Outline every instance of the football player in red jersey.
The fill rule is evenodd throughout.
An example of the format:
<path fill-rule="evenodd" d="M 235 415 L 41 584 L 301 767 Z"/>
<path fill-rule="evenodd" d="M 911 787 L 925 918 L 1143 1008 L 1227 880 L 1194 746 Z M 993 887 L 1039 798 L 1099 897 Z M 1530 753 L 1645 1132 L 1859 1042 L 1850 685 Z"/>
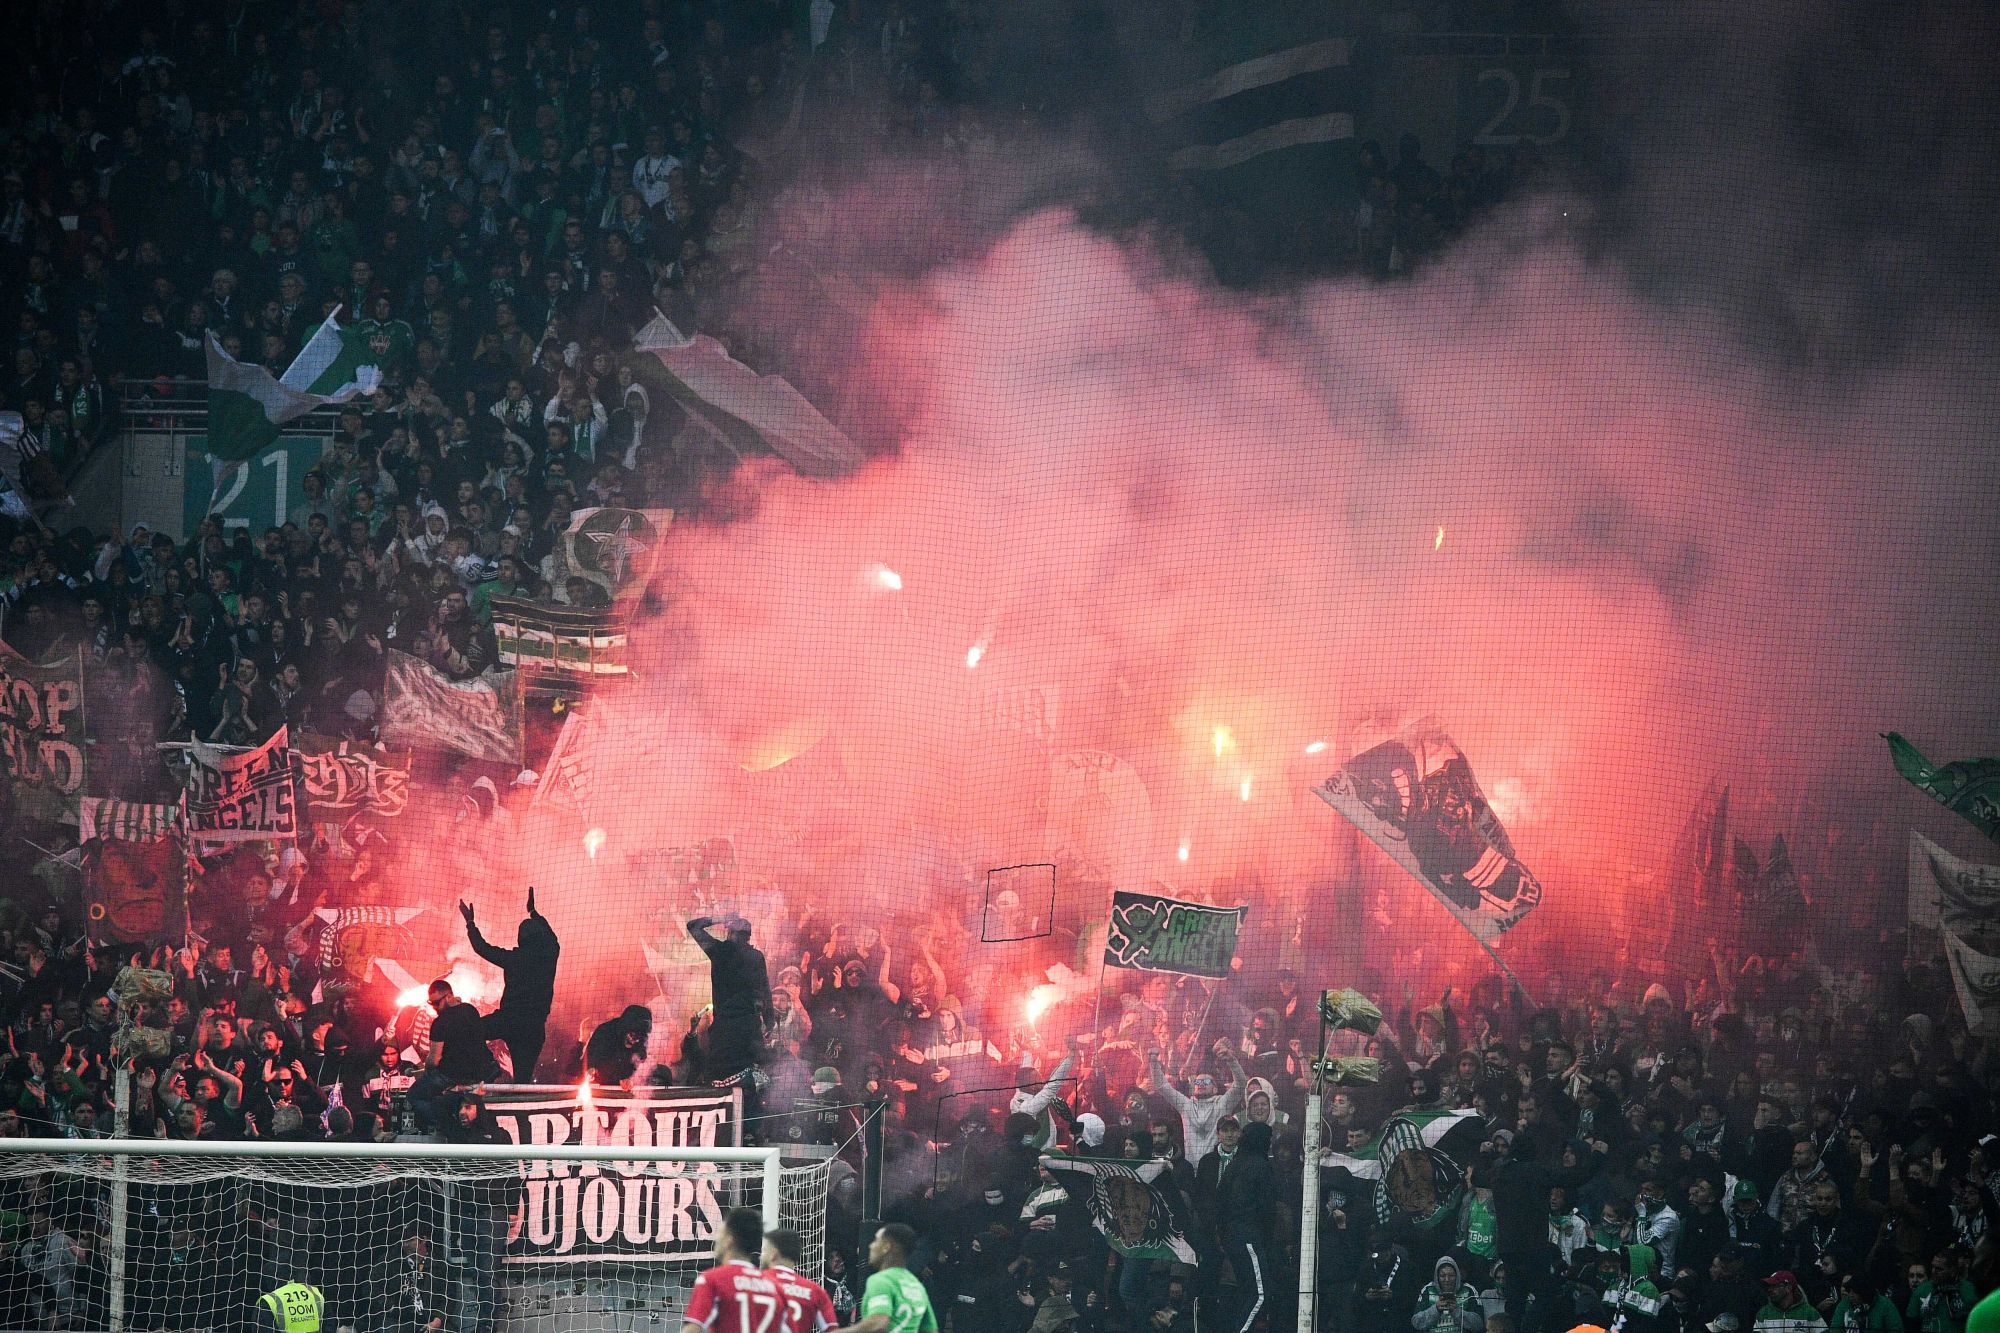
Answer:
<path fill-rule="evenodd" d="M 764 1235 L 761 1259 L 765 1272 L 776 1283 L 782 1304 L 783 1333 L 824 1333 L 839 1326 L 831 1296 L 817 1283 L 796 1270 L 804 1252 L 802 1236 L 793 1228 L 777 1228 Z"/>
<path fill-rule="evenodd" d="M 783 1333 L 783 1302 L 775 1279 L 757 1266 L 763 1243 L 762 1220 L 757 1210 L 739 1207 L 728 1211 L 716 1236 L 715 1254 L 718 1264 L 699 1275 L 689 1298 L 681 1333 Z"/>

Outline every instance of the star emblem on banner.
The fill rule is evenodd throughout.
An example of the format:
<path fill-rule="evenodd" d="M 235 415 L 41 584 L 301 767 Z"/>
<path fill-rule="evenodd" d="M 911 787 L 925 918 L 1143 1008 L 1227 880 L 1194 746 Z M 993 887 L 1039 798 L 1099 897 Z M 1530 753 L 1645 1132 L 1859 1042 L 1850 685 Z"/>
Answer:
<path fill-rule="evenodd" d="M 611 578 L 614 586 L 622 584 L 637 559 L 653 548 L 653 527 L 644 517 L 631 511 L 622 511 L 615 527 L 586 528 L 582 535 L 593 545 L 596 562 Z"/>

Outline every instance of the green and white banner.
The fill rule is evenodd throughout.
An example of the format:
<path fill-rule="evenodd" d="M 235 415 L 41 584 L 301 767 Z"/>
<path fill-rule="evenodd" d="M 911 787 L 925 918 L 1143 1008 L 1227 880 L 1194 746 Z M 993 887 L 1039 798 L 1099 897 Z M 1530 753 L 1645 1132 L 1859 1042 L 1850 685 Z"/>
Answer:
<path fill-rule="evenodd" d="M 338 310 L 317 329 L 282 376 L 273 376 L 267 368 L 235 361 L 211 332 L 206 349 L 208 384 L 208 454 L 218 463 L 247 461 L 278 440 L 281 426 L 323 406 L 347 401 L 380 385 L 380 373 L 367 340 L 355 329 L 344 329 L 337 323 Z"/>
<path fill-rule="evenodd" d="M 1173 899 L 1157 894 L 1117 892 L 1114 896 L 1103 961 L 1108 966 L 1218 978 L 1228 976 L 1239 929 L 1248 909 L 1246 905 L 1224 908 Z"/>

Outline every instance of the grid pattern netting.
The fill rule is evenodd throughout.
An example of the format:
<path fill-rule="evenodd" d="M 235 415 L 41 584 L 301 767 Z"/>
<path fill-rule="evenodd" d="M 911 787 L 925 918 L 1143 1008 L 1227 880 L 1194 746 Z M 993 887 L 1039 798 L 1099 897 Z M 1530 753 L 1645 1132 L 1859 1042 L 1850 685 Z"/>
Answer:
<path fill-rule="evenodd" d="M 761 1166 L 725 1164 L 283 1158 L 6 1155 L 0 1157 L 0 1235 L 10 1243 L 15 1266 L 0 1276 L 0 1327 L 167 1329 L 249 1327 L 261 1295 L 294 1280 L 319 1288 L 326 1298 L 326 1328 L 420 1327 L 437 1317 L 453 1328 L 572 1329 L 677 1327 L 694 1277 L 708 1265 L 715 1221 L 727 1206 L 761 1206 Z M 804 1271 L 818 1275 L 825 1254 L 826 1163 L 812 1163 L 783 1169 L 779 1218 L 805 1238 Z M 562 1190 L 573 1183 L 586 1203 L 580 1211 Z"/>

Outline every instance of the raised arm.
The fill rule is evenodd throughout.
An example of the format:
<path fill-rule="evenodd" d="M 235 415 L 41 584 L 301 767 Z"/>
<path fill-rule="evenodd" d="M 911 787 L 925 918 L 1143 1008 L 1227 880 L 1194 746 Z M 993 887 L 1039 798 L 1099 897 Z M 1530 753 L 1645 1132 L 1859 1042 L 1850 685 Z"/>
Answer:
<path fill-rule="evenodd" d="M 946 970 L 935 955 L 936 929 L 933 925 L 918 936 L 917 943 L 922 962 L 929 967 L 936 996 L 943 997 L 953 993 Z"/>
<path fill-rule="evenodd" d="M 881 957 L 877 980 L 878 987 L 892 1004 L 900 1003 L 901 991 L 890 978 L 890 947 L 884 939 L 881 944 Z"/>
<path fill-rule="evenodd" d="M 1055 1101 L 1075 1062 L 1076 1053 L 1073 1049 L 1066 1052 L 1040 1090 L 1024 1099 L 1019 1109 L 1030 1115 L 1039 1115 Z"/>
<path fill-rule="evenodd" d="M 1157 1049 L 1148 1051 L 1148 1071 L 1157 1094 L 1165 1099 L 1185 1118 L 1194 1104 L 1190 1098 L 1171 1084 Z"/>
<path fill-rule="evenodd" d="M 707 932 L 708 928 L 715 924 L 715 918 L 701 915 L 686 922 L 686 929 L 689 936 L 705 954 L 712 954 L 718 943 Z"/>
<path fill-rule="evenodd" d="M 1221 1053 L 1232 1071 L 1232 1081 L 1223 1095 L 1222 1115 L 1234 1114 L 1243 1110 L 1248 1079 L 1233 1045 L 1226 1045 Z"/>
<path fill-rule="evenodd" d="M 467 902 L 461 901 L 459 907 L 466 924 L 468 942 L 475 953 L 482 959 L 504 971 L 508 970 L 518 950 L 500 948 L 486 940 L 476 923 L 473 907 Z"/>

